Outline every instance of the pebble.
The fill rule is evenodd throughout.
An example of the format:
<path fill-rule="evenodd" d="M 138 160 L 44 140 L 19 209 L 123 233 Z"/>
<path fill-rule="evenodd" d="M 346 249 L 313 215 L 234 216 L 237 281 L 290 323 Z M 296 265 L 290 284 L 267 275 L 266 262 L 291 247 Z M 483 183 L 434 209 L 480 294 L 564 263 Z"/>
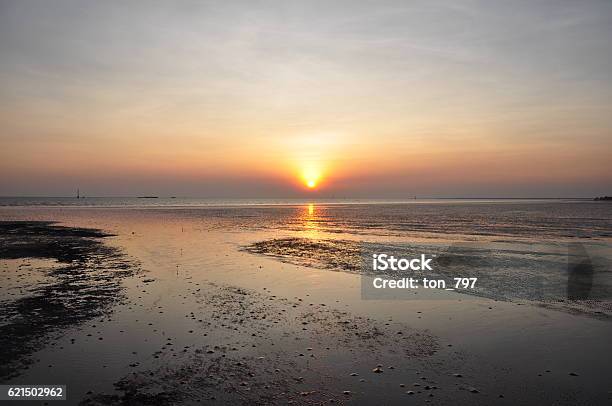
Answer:
<path fill-rule="evenodd" d="M 379 367 L 377 367 L 373 369 L 372 372 L 377 373 L 382 373 L 383 371 L 384 370 Z"/>

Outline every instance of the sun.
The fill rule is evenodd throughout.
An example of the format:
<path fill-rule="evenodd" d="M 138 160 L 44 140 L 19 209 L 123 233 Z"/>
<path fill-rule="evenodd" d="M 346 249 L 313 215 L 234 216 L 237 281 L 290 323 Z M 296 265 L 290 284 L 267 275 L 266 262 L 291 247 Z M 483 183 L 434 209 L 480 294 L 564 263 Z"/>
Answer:
<path fill-rule="evenodd" d="M 322 177 L 322 171 L 317 166 L 313 165 L 308 165 L 302 169 L 300 178 L 301 177 L 303 184 L 308 189 L 312 190 L 317 189 L 319 185 Z"/>

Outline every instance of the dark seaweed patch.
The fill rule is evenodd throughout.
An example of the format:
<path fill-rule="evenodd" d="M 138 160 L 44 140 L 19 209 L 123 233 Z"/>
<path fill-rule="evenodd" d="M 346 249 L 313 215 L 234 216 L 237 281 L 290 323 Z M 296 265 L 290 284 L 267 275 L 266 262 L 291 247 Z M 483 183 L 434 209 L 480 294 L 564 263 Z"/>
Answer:
<path fill-rule="evenodd" d="M 442 279 L 452 283 L 455 277 L 476 277 L 478 281 L 474 289 L 455 289 L 463 294 L 503 301 L 526 301 L 532 304 L 596 318 L 607 319 L 612 318 L 612 277 L 609 269 L 610 259 L 600 257 L 594 258 L 592 264 L 586 253 L 576 254 L 574 249 L 567 253 L 493 248 L 465 243 L 447 246 L 420 244 L 386 244 L 346 240 L 293 238 L 259 240 L 242 248 L 246 252 L 272 257 L 286 263 L 328 270 L 341 271 L 369 275 L 375 275 L 370 266 L 372 253 L 389 253 L 398 258 L 416 258 L 422 254 L 434 255 L 432 271 L 411 271 L 410 276 L 418 278 Z M 389 269 L 375 273 L 394 278 L 406 277 L 406 271 L 394 271 Z M 585 291 L 591 293 L 592 297 L 585 296 Z"/>
<path fill-rule="evenodd" d="M 361 254 L 361 245 L 357 242 L 345 240 L 318 240 L 303 238 L 283 238 L 281 239 L 273 239 L 253 243 L 244 247 L 245 251 L 256 254 L 260 254 L 274 257 L 284 262 L 300 265 L 332 270 L 341 270 L 350 272 L 359 273 L 362 267 Z"/>
<path fill-rule="evenodd" d="M 48 282 L 29 287 L 30 294 L 15 300 L 3 297 L 0 302 L 3 311 L 0 318 L 0 382 L 19 375 L 21 369 L 31 363 L 30 354 L 39 349 L 44 339 L 65 329 L 109 312 L 113 304 L 121 300 L 121 279 L 131 275 L 137 270 L 137 265 L 118 249 L 105 245 L 102 238 L 110 235 L 99 230 L 58 226 L 50 222 L 0 222 L 0 259 L 41 258 L 56 260 L 59 265 L 37 270 L 44 273 Z"/>

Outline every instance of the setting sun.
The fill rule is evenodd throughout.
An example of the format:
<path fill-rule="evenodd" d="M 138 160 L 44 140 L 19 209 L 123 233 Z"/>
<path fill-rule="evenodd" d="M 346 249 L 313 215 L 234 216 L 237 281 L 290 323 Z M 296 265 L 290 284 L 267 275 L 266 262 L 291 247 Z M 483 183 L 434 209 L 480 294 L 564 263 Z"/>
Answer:
<path fill-rule="evenodd" d="M 303 166 L 301 176 L 304 185 L 309 189 L 315 189 L 319 184 L 322 177 L 322 172 L 319 165 L 310 163 Z"/>

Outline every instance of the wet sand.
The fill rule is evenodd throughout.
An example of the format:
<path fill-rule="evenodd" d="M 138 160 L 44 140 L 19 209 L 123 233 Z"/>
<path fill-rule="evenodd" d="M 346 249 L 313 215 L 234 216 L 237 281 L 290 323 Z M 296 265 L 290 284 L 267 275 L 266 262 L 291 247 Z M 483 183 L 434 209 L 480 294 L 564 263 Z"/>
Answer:
<path fill-rule="evenodd" d="M 123 299 L 120 279 L 137 274 L 137 265 L 116 249 L 106 246 L 100 239 L 111 236 L 99 230 L 59 226 L 48 222 L 0 222 L 0 260 L 28 260 L 12 267 L 6 266 L 3 270 L 4 287 L 11 281 L 19 291 L 17 295 L 9 287 L 2 298 L 2 314 L 0 318 L 0 347 L 4 349 L 0 354 L 0 381 L 18 376 L 21 370 L 29 368 L 34 361 L 30 356 L 37 349 L 66 329 L 107 314 L 116 303 Z M 30 262 L 34 259 L 46 259 L 46 263 L 37 262 L 35 267 Z"/>
<path fill-rule="evenodd" d="M 607 404 L 610 400 L 612 368 L 602 356 L 608 352 L 612 329 L 609 321 L 539 306 L 457 294 L 453 300 L 361 301 L 359 276 L 353 272 L 330 272 L 319 260 L 306 263 L 285 252 L 286 261 L 264 255 L 262 242 L 278 239 L 356 240 L 355 235 L 312 230 L 283 230 L 244 225 L 239 216 L 251 214 L 247 209 L 223 218 L 204 210 L 66 209 L 2 209 L 0 219 L 59 220 L 62 227 L 84 227 L 96 235 L 85 238 L 103 245 L 113 261 L 129 264 L 128 268 L 106 266 L 104 255 L 97 270 L 107 276 L 123 269 L 132 273 L 112 278 L 117 288 L 91 312 L 77 311 L 89 316 L 56 327 L 33 340 L 31 331 L 22 330 L 24 340 L 34 343 L 25 357 L 31 360 L 28 369 L 16 367 L 13 375 L 3 377 L 3 383 L 45 383 L 68 384 L 69 404 L 263 404 L 322 404 L 333 403 L 372 404 Z M 79 259 L 62 264 L 56 257 L 46 255 L 44 264 L 14 257 L 1 261 L 3 274 L 24 279 L 2 297 L 3 302 L 30 296 L 30 289 L 17 296 L 18 286 L 47 286 L 51 279 L 37 279 L 35 268 L 53 269 L 71 264 L 84 273 L 87 269 Z M 334 252 L 351 246 L 339 241 L 327 249 L 336 266 L 342 266 Z M 258 245 L 261 252 L 255 254 L 244 249 Z M 50 291 L 33 289 L 33 294 L 50 295 Z M 304 246 L 290 244 L 299 256 Z M 2 356 L 15 357 L 14 346 Z"/>

